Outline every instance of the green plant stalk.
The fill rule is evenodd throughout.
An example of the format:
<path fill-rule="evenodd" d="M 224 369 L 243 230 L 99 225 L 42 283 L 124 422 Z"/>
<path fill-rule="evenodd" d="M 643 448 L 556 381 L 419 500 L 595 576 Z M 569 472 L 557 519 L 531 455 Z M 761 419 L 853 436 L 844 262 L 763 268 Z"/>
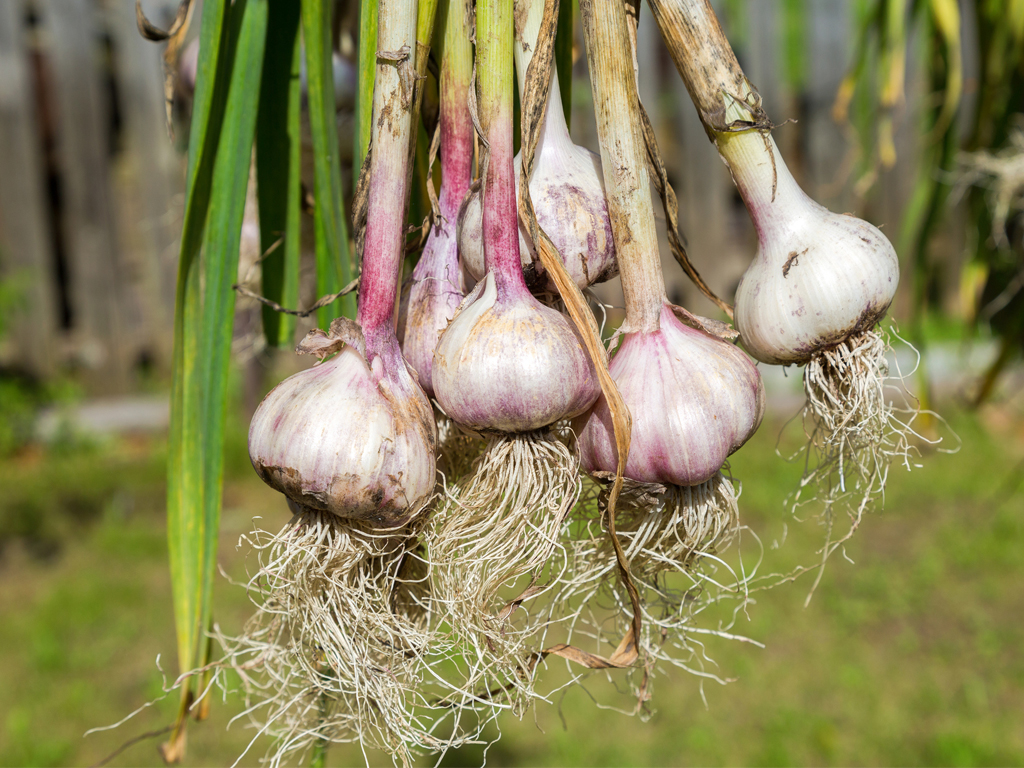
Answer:
<path fill-rule="evenodd" d="M 315 196 L 314 222 L 316 249 L 317 292 L 319 296 L 335 293 L 352 279 L 352 261 L 341 184 L 333 79 L 331 35 L 331 10 L 333 3 L 328 0 L 301 0 L 302 29 L 306 52 L 308 107 L 314 156 Z M 355 317 L 355 299 L 350 293 L 337 302 L 317 310 L 317 323 L 322 328 L 327 328 L 332 320 L 341 315 Z"/>
<path fill-rule="evenodd" d="M 299 6 L 289 0 L 271 0 L 269 5 L 268 32 L 257 118 L 256 155 L 261 251 L 265 255 L 261 263 L 262 295 L 284 306 L 293 307 L 298 305 L 301 211 L 301 150 L 300 117 L 301 102 L 299 24 Z M 289 347 L 294 341 L 296 322 L 294 318 L 263 305 L 262 312 L 264 334 L 268 345 L 275 347 Z"/>
<path fill-rule="evenodd" d="M 413 103 L 412 107 L 409 151 L 408 176 L 405 187 L 407 196 L 403 208 L 412 212 L 412 225 L 418 226 L 429 208 L 429 201 L 425 192 L 428 147 L 432 137 L 426 137 L 426 145 L 419 150 L 416 148 L 421 145 L 420 116 L 437 7 L 437 0 L 418 0 L 416 38 L 414 62 L 416 78 Z M 414 185 L 419 199 L 418 206 L 410 206 L 410 199 Z M 423 183 L 412 184 L 414 175 Z"/>
<path fill-rule="evenodd" d="M 512 116 L 512 102 L 515 91 L 514 82 L 513 51 L 512 0 L 481 0 L 476 12 L 476 59 L 479 119 L 484 136 L 488 137 L 497 120 L 510 121 Z"/>
<path fill-rule="evenodd" d="M 267 20 L 267 0 L 238 0 L 229 6 L 217 0 L 208 0 L 202 17 L 201 48 L 190 145 L 185 215 L 176 292 L 175 335 L 168 465 L 168 540 L 181 672 L 201 666 L 206 645 L 203 634 L 210 621 L 210 600 L 215 567 L 223 475 L 223 448 L 227 379 L 234 305 L 232 285 L 237 275 L 239 242 L 250 165 Z M 184 748 L 184 723 L 195 692 L 192 682 L 183 685 L 182 706 L 164 757 L 179 759 Z"/>
<path fill-rule="evenodd" d="M 782 21 L 783 69 L 786 82 L 792 92 L 801 93 L 804 89 L 807 77 L 807 30 L 808 13 L 805 7 L 807 0 L 782 0 Z"/>
<path fill-rule="evenodd" d="M 905 218 L 901 251 L 912 253 L 912 297 L 910 311 L 910 339 L 922 355 L 916 371 L 917 393 L 926 425 L 930 427 L 931 390 L 925 353 L 927 342 L 923 331 L 928 308 L 929 251 L 932 239 L 940 223 L 952 187 L 946 179 L 952 178 L 959 144 L 957 125 L 946 116 L 946 103 L 929 110 L 924 135 L 932 137 L 933 142 L 926 152 L 921 164 L 920 176 Z M 930 58 L 940 56 L 946 68 L 959 65 L 957 61 L 951 61 L 939 30 L 930 30 L 929 41 L 925 55 Z M 940 89 L 947 79 L 945 72 L 939 73 L 932 68 L 932 85 Z"/>
<path fill-rule="evenodd" d="M 372 130 L 373 96 L 376 63 L 378 11 L 378 0 L 360 0 L 359 11 L 359 42 L 357 58 L 357 72 L 355 144 L 353 167 L 353 189 L 356 188 L 365 158 L 369 149 Z"/>
<path fill-rule="evenodd" d="M 625 301 L 626 317 L 621 329 L 625 333 L 655 331 L 659 329 L 662 305 L 665 299 L 665 285 L 661 269 L 653 206 L 647 169 L 646 147 L 642 133 L 634 65 L 625 9 L 620 0 L 589 0 L 580 6 L 588 57 L 607 202 Z"/>

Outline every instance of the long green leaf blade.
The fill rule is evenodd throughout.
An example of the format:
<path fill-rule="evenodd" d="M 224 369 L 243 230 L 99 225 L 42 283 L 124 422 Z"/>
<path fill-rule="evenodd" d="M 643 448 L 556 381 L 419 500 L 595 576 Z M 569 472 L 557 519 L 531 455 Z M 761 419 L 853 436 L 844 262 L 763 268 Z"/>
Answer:
<path fill-rule="evenodd" d="M 297 306 L 300 247 L 301 142 L 300 129 L 301 87 L 300 79 L 299 6 L 291 0 L 270 0 L 268 13 L 266 55 L 263 67 L 256 132 L 256 157 L 261 249 L 265 256 L 261 264 L 262 294 L 267 298 L 288 307 Z M 262 311 L 264 335 L 269 346 L 289 347 L 295 338 L 295 319 L 264 305 Z"/>
<path fill-rule="evenodd" d="M 378 0 L 360 0 L 359 33 L 359 42 L 357 60 L 357 73 L 355 147 L 353 166 L 354 177 L 353 188 L 358 181 L 362 166 L 369 148 L 370 143 L 376 59 Z"/>
<path fill-rule="evenodd" d="M 252 147 L 266 28 L 266 0 L 237 0 L 229 6 L 221 0 L 206 0 L 201 31 L 199 70 L 191 136 L 185 222 L 183 231 L 176 300 L 174 367 L 168 477 L 168 536 L 181 670 L 186 671 L 199 667 L 208 646 L 202 634 L 208 625 L 219 521 L 227 379 L 234 305 L 233 282 L 237 274 L 238 250 Z M 171 760 L 181 757 L 184 716 L 195 691 L 194 681 L 183 686 L 183 709 L 164 756 Z M 200 244 L 206 256 L 200 259 Z"/>
<path fill-rule="evenodd" d="M 315 196 L 315 222 L 317 289 L 319 295 L 334 293 L 351 280 L 352 270 L 344 205 L 342 199 L 336 116 L 334 97 L 331 38 L 331 9 L 333 5 L 329 0 L 301 0 L 302 28 L 306 51 L 308 107 L 314 155 Z M 353 318 L 355 314 L 354 296 L 350 294 L 333 304 L 318 310 L 317 319 L 321 328 L 327 328 L 332 320 L 342 314 Z"/>
<path fill-rule="evenodd" d="M 200 568 L 194 528 L 201 515 L 202 493 L 199 411 L 194 402 L 196 371 L 196 341 L 201 322 L 200 279 L 197 262 L 210 201 L 214 160 L 222 124 L 230 68 L 232 43 L 227 25 L 227 7 L 224 0 L 208 0 L 204 5 L 201 25 L 198 70 L 190 135 L 185 212 L 180 250 L 176 296 L 168 467 L 168 543 L 178 647 L 179 668 L 182 673 L 193 668 L 193 652 L 198 634 L 195 620 Z M 184 694 L 187 698 L 191 686 L 185 685 Z"/>
<path fill-rule="evenodd" d="M 224 122 L 215 162 L 211 204 L 204 247 L 203 324 L 199 348 L 200 363 L 205 372 L 203 379 L 202 416 L 204 444 L 204 481 L 202 529 L 200 540 L 202 556 L 201 595 L 198 628 L 206 628 L 210 618 L 210 600 L 215 569 L 223 483 L 223 448 L 227 409 L 228 381 L 235 299 L 232 286 L 237 277 L 240 239 L 256 123 L 259 90 L 267 30 L 268 0 L 235 0 L 232 12 L 243 13 Z"/>

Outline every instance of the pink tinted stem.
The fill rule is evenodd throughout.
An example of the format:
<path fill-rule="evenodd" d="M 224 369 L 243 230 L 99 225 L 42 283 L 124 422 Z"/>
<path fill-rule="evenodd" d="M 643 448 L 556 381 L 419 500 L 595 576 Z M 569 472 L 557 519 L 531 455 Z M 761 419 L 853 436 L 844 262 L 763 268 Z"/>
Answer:
<path fill-rule="evenodd" d="M 362 259 L 362 268 L 357 318 L 365 336 L 368 357 L 386 353 L 390 358 L 398 349 L 395 327 L 395 311 L 404 252 L 404 229 L 406 213 L 401 203 L 406 197 L 412 98 L 403 85 L 400 70 L 413 68 L 411 53 L 415 45 L 417 8 L 415 0 L 379 0 L 376 79 L 373 116 L 372 155 L 367 205 L 368 215 Z"/>
<path fill-rule="evenodd" d="M 480 85 L 480 118 L 489 148 L 483 192 L 483 236 L 486 270 L 493 274 L 499 298 L 528 292 L 522 273 L 519 246 L 518 212 L 515 187 L 513 137 L 513 0 L 481 0 L 477 6 L 477 69 Z"/>

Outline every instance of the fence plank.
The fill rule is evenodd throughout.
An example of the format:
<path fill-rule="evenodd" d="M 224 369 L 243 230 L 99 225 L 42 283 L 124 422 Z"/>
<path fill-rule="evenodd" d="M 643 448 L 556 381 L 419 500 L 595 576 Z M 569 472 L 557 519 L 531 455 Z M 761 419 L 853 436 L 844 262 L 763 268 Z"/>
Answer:
<path fill-rule="evenodd" d="M 807 26 L 809 58 L 807 88 L 808 192 L 812 197 L 833 210 L 851 211 L 852 197 L 844 179 L 837 179 L 836 175 L 848 150 L 847 142 L 839 126 L 833 121 L 831 111 L 837 89 L 850 63 L 852 24 L 852 10 L 850 0 L 808 0 L 809 22 Z"/>
<path fill-rule="evenodd" d="M 63 206 L 62 216 L 67 248 L 72 318 L 73 350 L 76 362 L 82 367 L 82 381 L 90 392 L 125 392 L 129 383 L 129 357 L 122 320 L 125 307 L 124 277 L 118 263 L 109 175 L 107 105 L 100 77 L 96 6 L 88 0 L 45 0 L 40 4 L 51 41 L 48 52 L 53 65 Z"/>
<path fill-rule="evenodd" d="M 25 39 L 24 4 L 15 0 L 4 0 L 0 5 L 0 270 L 0 279 L 13 281 L 24 286 L 22 305 L 14 312 L 11 344 L 14 362 L 38 376 L 45 376 L 53 372 L 56 362 L 54 338 L 57 332 L 56 297 L 54 291 L 53 253 L 47 222 L 41 151 L 36 115 L 36 106 Z"/>
<path fill-rule="evenodd" d="M 118 205 L 119 230 L 127 245 L 125 261 L 131 261 L 138 276 L 137 292 L 141 300 L 144 337 L 139 341 L 147 351 L 152 353 L 159 368 L 169 371 L 173 338 L 172 323 L 178 247 L 183 189 L 181 165 L 167 135 L 163 95 L 162 47 L 142 38 L 137 29 L 133 3 L 117 3 L 111 10 L 110 27 L 115 47 L 117 81 L 124 120 L 124 188 L 118 191 L 131 205 Z"/>
<path fill-rule="evenodd" d="M 778 20 L 779 8 L 775 2 L 748 2 L 746 6 L 748 43 L 745 68 L 749 78 L 761 95 L 763 104 L 770 117 L 777 122 L 781 122 L 780 110 L 783 102 L 783 92 L 779 66 L 779 53 L 782 48 L 780 41 L 780 32 Z"/>

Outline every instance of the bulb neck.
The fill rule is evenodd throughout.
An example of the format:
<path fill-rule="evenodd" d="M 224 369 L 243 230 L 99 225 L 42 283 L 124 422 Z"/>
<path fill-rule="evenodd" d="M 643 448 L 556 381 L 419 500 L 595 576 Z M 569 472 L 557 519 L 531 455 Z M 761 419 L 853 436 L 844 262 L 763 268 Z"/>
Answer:
<path fill-rule="evenodd" d="M 518 0 L 519 12 L 526 11 L 526 17 L 521 29 L 517 29 L 514 46 L 514 54 L 519 95 L 521 102 L 524 97 L 528 70 L 532 60 L 543 18 L 544 4 L 543 0 Z M 535 153 L 539 160 L 546 151 L 562 151 L 574 148 L 569 133 L 563 110 L 556 69 L 552 64 L 550 75 L 550 84 L 544 122 L 541 128 Z"/>
<path fill-rule="evenodd" d="M 552 67 L 550 78 L 550 86 L 543 124 L 540 133 L 536 150 L 536 157 L 543 159 L 546 154 L 568 153 L 575 150 L 575 145 L 571 139 L 563 110 L 559 85 L 556 70 Z M 520 95 L 522 96 L 523 80 L 520 80 Z"/>
<path fill-rule="evenodd" d="M 389 374 L 388 379 L 394 378 L 394 374 L 399 373 L 406 367 L 394 328 L 390 325 L 380 325 L 367 331 L 364 325 L 364 337 L 366 348 L 366 362 L 382 374 Z M 377 368 L 374 364 L 378 358 L 383 367 Z"/>
<path fill-rule="evenodd" d="M 781 229 L 788 229 L 799 215 L 800 208 L 814 204 L 797 183 L 785 163 L 773 139 L 757 131 L 739 133 L 725 133 L 716 135 L 719 151 L 729 168 L 735 183 L 757 229 L 759 240 L 763 242 Z"/>
<path fill-rule="evenodd" d="M 515 183 L 511 110 L 508 110 L 506 120 L 497 115 L 488 131 L 489 155 L 482 199 L 483 213 L 482 230 L 486 271 L 493 274 L 499 301 L 518 295 L 529 295 L 522 271 L 519 243 L 518 210 Z"/>

